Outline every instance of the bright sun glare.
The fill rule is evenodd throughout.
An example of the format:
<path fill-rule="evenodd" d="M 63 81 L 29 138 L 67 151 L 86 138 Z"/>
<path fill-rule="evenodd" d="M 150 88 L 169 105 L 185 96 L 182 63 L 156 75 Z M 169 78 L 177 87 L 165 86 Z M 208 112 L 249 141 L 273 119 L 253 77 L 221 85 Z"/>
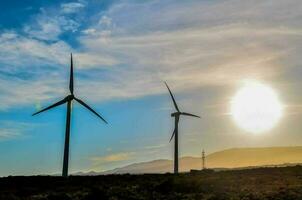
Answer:
<path fill-rule="evenodd" d="M 263 84 L 256 81 L 247 81 L 243 87 L 236 93 L 231 102 L 231 113 L 237 125 L 241 128 L 249 132 L 254 133 L 261 133 L 269 130 L 274 127 L 282 116 L 282 105 L 273 89 L 268 86 Z"/>

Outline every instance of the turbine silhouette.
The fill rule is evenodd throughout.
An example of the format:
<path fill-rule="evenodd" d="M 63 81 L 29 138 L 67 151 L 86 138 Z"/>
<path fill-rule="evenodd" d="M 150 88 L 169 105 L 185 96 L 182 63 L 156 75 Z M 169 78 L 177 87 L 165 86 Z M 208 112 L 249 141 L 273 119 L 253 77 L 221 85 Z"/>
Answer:
<path fill-rule="evenodd" d="M 83 101 L 79 99 L 74 96 L 73 69 L 73 62 L 72 53 L 71 56 L 70 76 L 69 88 L 70 94 L 60 101 L 33 114 L 33 116 L 42 112 L 46 111 L 62 104 L 67 103 L 67 111 L 66 124 L 65 141 L 64 152 L 63 165 L 62 176 L 67 178 L 68 174 L 68 170 L 69 152 L 69 145 L 70 133 L 70 129 L 71 109 L 72 101 L 74 100 L 76 101 L 93 113 L 97 116 L 103 121 L 107 124 L 107 121 Z"/>
<path fill-rule="evenodd" d="M 165 84 L 169 92 L 173 102 L 174 106 L 177 112 L 171 113 L 171 117 L 174 117 L 175 119 L 175 125 L 174 130 L 169 142 L 171 142 L 174 136 L 175 147 L 174 152 L 174 173 L 177 174 L 178 174 L 178 167 L 179 169 L 178 162 L 179 158 L 178 153 L 178 127 L 180 116 L 182 115 L 194 117 L 200 118 L 201 117 L 193 114 L 192 114 L 184 112 L 180 112 L 180 111 L 173 95 L 167 83 L 165 81 Z"/>

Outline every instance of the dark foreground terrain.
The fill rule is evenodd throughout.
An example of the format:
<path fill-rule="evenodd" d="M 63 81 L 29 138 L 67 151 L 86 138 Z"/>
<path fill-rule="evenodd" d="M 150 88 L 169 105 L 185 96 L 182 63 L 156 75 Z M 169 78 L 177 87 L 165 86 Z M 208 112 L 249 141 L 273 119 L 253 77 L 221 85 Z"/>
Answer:
<path fill-rule="evenodd" d="M 68 178 L 44 176 L 24 177 L 8 177 L 0 179 L 0 199 L 7 200 L 32 199 L 39 200 L 94 200 L 119 199 L 123 200 L 132 199 L 183 199 L 216 200 L 223 200 L 230 199 L 235 200 L 239 199 L 246 200 L 258 199 L 273 200 L 297 200 L 302 199 L 302 166 L 296 166 L 294 167 L 272 168 L 263 168 L 244 170 L 214 172 L 200 173 L 188 173 L 175 176 L 171 174 L 155 175 L 113 175 L 84 177 L 78 176 L 72 176 Z"/>

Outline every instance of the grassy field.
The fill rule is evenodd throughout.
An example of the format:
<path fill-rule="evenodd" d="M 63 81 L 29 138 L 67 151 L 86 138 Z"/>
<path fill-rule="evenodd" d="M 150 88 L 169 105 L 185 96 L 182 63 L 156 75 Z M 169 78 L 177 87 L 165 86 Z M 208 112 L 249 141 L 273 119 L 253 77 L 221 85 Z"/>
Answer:
<path fill-rule="evenodd" d="M 153 175 L 113 175 L 84 177 L 78 176 L 72 176 L 68 178 L 44 176 L 24 177 L 8 177 L 0 179 L 0 199 L 7 200 L 29 199 L 42 200 L 92 200 L 119 199 L 124 200 L 133 199 L 153 199 L 157 200 L 164 199 L 183 199 L 216 200 L 225 200 L 230 199 L 235 200 L 239 199 L 246 200 L 260 199 L 271 200 L 297 200 L 302 199 L 302 166 L 296 166 L 294 167 L 272 168 L 263 168 L 244 170 L 227 171 L 203 173 L 186 173 L 175 176 L 171 174 Z"/>

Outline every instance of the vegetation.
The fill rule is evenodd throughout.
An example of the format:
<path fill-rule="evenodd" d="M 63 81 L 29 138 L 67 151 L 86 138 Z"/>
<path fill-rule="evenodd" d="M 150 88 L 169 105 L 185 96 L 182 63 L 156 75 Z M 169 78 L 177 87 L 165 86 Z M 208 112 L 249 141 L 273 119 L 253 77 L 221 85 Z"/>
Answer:
<path fill-rule="evenodd" d="M 176 176 L 172 174 L 121 175 L 87 176 L 72 176 L 68 178 L 47 176 L 19 177 L 6 177 L 0 179 L 0 199 L 9 200 L 97 200 L 116 200 L 120 199 L 124 200 L 149 199 L 164 200 L 185 199 L 214 200 L 254 200 L 258 199 L 269 200 L 293 200 L 302 199 L 302 166 L 296 166 L 294 167 L 266 168 L 213 172 L 209 171 L 188 173 L 181 174 Z"/>

